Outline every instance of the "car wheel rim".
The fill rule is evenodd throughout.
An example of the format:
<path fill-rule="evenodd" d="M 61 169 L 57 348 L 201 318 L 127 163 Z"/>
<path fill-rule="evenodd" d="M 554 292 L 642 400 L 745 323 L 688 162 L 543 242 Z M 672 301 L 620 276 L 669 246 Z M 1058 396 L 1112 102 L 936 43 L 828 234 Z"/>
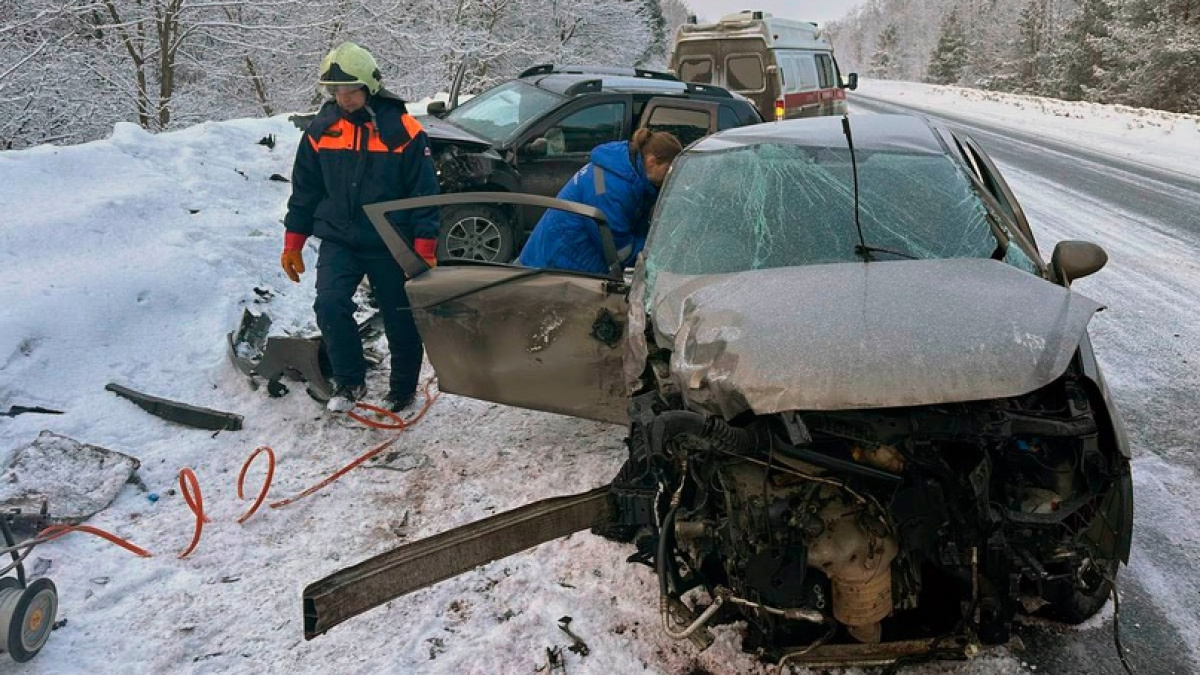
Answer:
<path fill-rule="evenodd" d="M 494 261 L 499 257 L 502 243 L 502 234 L 498 225 L 487 218 L 472 216 L 455 221 L 448 229 L 445 239 L 446 251 L 450 258 L 486 261 Z"/>

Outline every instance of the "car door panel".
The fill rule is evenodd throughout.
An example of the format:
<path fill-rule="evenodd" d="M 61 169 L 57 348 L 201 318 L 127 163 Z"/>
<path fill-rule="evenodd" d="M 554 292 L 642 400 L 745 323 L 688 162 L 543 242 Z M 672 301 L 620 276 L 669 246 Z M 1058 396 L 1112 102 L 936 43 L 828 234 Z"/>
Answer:
<path fill-rule="evenodd" d="M 592 96 L 579 103 L 568 106 L 552 117 L 530 129 L 517 145 L 519 171 L 521 178 L 521 192 L 551 197 L 556 195 L 573 175 L 589 161 L 591 150 L 596 146 L 608 141 L 628 138 L 630 133 L 630 101 L 628 96 L 617 95 L 613 96 Z M 623 106 L 619 127 L 609 133 L 602 130 L 579 127 L 559 128 L 566 120 L 614 105 Z M 547 138 L 548 144 L 561 144 L 560 150 L 552 148 L 543 155 L 521 154 L 521 149 L 538 138 L 546 138 L 548 134 L 554 134 L 554 138 Z M 544 212 L 543 207 L 525 206 L 521 210 L 525 230 L 531 230 Z"/>
<path fill-rule="evenodd" d="M 443 391 L 508 405 L 615 423 L 627 422 L 627 394 L 622 374 L 622 355 L 627 312 L 625 284 L 600 277 L 492 264 L 437 268 L 409 282 L 406 288 L 426 351 Z"/>
<path fill-rule="evenodd" d="M 363 209 L 408 277 L 406 292 L 428 356 L 443 391 L 508 405 L 616 423 L 626 423 L 628 399 L 622 372 L 623 346 L 627 330 L 627 291 L 603 214 L 591 206 L 537 196 L 499 193 L 458 193 L 407 199 L 368 205 Z M 615 268 L 612 277 L 491 263 L 467 263 L 428 269 L 385 218 L 391 211 L 474 202 L 519 204 L 559 208 L 595 219 L 605 242 L 606 257 Z"/>

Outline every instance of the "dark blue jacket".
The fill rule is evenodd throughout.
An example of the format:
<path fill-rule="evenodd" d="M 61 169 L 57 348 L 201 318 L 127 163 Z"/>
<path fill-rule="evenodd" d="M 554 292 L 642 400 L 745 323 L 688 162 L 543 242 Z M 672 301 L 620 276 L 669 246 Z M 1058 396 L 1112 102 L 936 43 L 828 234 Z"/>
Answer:
<path fill-rule="evenodd" d="M 374 120 L 365 108 L 347 116 L 331 101 L 326 103 L 310 124 L 300 142 L 292 173 L 293 189 L 284 226 L 289 231 L 333 241 L 363 253 L 387 255 L 387 249 L 362 209 L 363 205 L 389 200 L 438 194 L 439 188 L 426 134 L 419 123 L 407 113 L 403 101 L 384 94 L 370 97 L 368 103 L 374 112 Z M 439 211 L 435 208 L 391 212 L 388 219 L 409 242 L 416 238 L 437 238 L 439 229 Z"/>
<path fill-rule="evenodd" d="M 558 194 L 558 198 L 596 207 L 606 215 L 617 251 L 624 253 L 622 262 L 628 266 L 632 263 L 644 244 L 658 190 L 647 178 L 641 153 L 631 152 L 627 140 L 598 145 L 591 153 L 591 162 L 574 175 Z M 581 271 L 602 274 L 608 273 L 598 226 L 591 218 L 551 209 L 542 216 L 520 255 L 520 263 L 527 266 Z M 597 194 L 596 167 L 603 172 L 603 193 Z"/>

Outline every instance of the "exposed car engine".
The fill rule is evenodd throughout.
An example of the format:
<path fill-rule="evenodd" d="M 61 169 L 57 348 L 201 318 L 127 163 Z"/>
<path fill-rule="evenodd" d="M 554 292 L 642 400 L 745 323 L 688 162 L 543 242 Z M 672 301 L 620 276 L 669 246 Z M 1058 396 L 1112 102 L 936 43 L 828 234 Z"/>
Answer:
<path fill-rule="evenodd" d="M 1068 622 L 1082 622 L 1105 603 L 1118 560 L 1128 554 L 1119 550 L 1121 484 L 1129 470 L 1114 448 L 1102 448 L 1098 424 L 1108 424 L 1074 367 L 1050 385 L 1018 398 L 902 409 L 781 414 L 732 420 L 679 409 L 680 401 L 653 391 L 635 398 L 631 458 L 613 485 L 618 520 L 607 534 L 634 539 L 659 576 L 664 628 L 675 637 L 691 637 L 708 621 L 743 619 L 751 626 L 745 646 L 773 660 L 822 643 L 873 643 L 958 637 L 987 644 L 1006 642 L 1016 611 L 1038 611 Z M 683 603 L 685 592 L 703 589 L 692 612 Z"/>

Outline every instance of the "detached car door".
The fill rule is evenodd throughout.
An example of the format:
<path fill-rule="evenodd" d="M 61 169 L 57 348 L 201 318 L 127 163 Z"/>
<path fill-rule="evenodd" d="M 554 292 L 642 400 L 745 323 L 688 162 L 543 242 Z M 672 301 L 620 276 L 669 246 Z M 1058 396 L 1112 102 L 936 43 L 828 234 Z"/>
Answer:
<path fill-rule="evenodd" d="M 621 367 L 627 327 L 627 287 L 617 263 L 610 277 L 472 261 L 429 269 L 385 220 L 386 213 L 402 209 L 480 202 L 559 208 L 597 219 L 602 236 L 608 231 L 602 213 L 592 207 L 540 196 L 506 193 L 455 193 L 367 205 L 365 211 L 410 279 L 405 286 L 414 317 L 442 391 L 508 405 L 621 424 L 627 423 L 628 397 Z M 608 260 L 616 262 L 614 248 Z M 610 233 L 605 248 L 612 248 Z"/>

